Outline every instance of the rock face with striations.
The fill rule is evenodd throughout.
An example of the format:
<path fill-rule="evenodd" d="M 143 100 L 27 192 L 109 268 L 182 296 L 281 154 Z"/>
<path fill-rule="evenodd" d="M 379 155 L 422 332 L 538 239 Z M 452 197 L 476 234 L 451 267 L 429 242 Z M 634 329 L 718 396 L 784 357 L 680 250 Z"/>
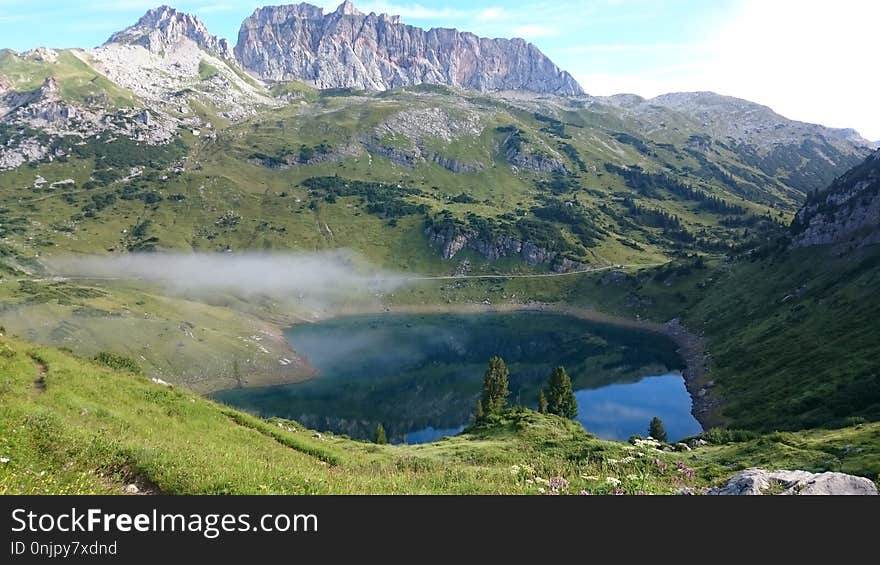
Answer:
<path fill-rule="evenodd" d="M 833 182 L 828 189 L 811 195 L 802 209 L 798 212 L 792 225 L 795 247 L 805 247 L 819 245 L 835 245 L 841 253 L 851 248 L 880 243 L 880 151 L 875 151 L 865 162 L 851 170 Z"/>
<path fill-rule="evenodd" d="M 424 84 L 436 84 L 483 91 L 521 90 L 570 96 L 583 95 L 583 91 L 574 78 L 559 68 L 533 45 L 521 39 L 489 39 L 451 29 L 423 29 L 403 24 L 398 16 L 362 14 L 347 0 L 334 12 L 325 14 L 323 9 L 307 4 L 259 8 L 243 22 L 234 54 L 244 68 L 259 78 L 275 81 L 300 80 L 322 88 L 353 88 L 383 91 L 391 88 Z"/>
<path fill-rule="evenodd" d="M 233 54 L 228 41 L 210 34 L 204 24 L 198 17 L 178 11 L 168 6 L 162 6 L 148 11 L 132 26 L 112 35 L 106 43 L 141 45 L 153 53 L 160 53 L 176 45 L 184 38 L 190 39 L 203 49 L 222 58 L 232 60 Z"/>

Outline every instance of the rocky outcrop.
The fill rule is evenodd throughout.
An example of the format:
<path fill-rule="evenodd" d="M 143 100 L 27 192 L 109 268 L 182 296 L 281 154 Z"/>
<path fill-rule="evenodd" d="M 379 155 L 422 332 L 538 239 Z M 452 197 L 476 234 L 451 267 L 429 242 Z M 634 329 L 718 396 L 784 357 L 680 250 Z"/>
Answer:
<path fill-rule="evenodd" d="M 114 34 L 103 46 L 83 54 L 80 58 L 92 65 L 114 83 L 132 92 L 154 109 L 176 118 L 188 129 L 200 129 L 199 121 L 188 104 L 194 98 L 202 105 L 214 106 L 225 119 L 236 120 L 255 115 L 257 108 L 278 105 L 268 95 L 264 87 L 251 79 L 247 79 L 238 67 L 228 42 L 210 34 L 201 20 L 194 16 L 164 6 L 148 11 L 135 25 Z"/>
<path fill-rule="evenodd" d="M 748 469 L 734 477 L 724 486 L 707 490 L 707 495 L 765 495 L 769 494 L 792 495 L 878 495 L 878 489 L 870 479 L 836 472 L 827 472 L 816 474 L 799 470 L 770 471 L 759 469 Z"/>
<path fill-rule="evenodd" d="M 804 207 L 798 212 L 793 222 L 794 247 L 803 247 L 834 244 L 839 252 L 844 252 L 850 249 L 880 242 L 880 151 L 877 151 L 861 164 L 834 181 L 827 190 L 811 195 Z"/>
<path fill-rule="evenodd" d="M 403 24 L 398 16 L 362 14 L 347 0 L 335 12 L 325 14 L 323 9 L 307 4 L 259 8 L 242 23 L 234 53 L 243 67 L 256 76 L 271 81 L 301 80 L 322 88 L 355 88 L 380 91 L 398 87 L 427 83 L 484 91 L 522 90 L 570 96 L 583 95 L 583 90 L 571 76 L 560 69 L 533 45 L 521 39 L 489 39 L 451 29 L 426 30 Z"/>
<path fill-rule="evenodd" d="M 517 257 L 530 266 L 549 265 L 554 272 L 568 272 L 585 269 L 586 265 L 561 256 L 557 252 L 549 251 L 530 241 L 524 241 L 512 235 L 501 234 L 491 235 L 471 229 L 445 225 L 427 227 L 425 233 L 431 245 L 439 249 L 443 258 L 449 260 L 465 249 L 471 249 L 487 260 L 494 261 L 508 257 Z"/>
<path fill-rule="evenodd" d="M 198 17 L 177 11 L 167 5 L 150 10 L 134 25 L 112 35 L 107 43 L 139 45 L 156 54 L 160 54 L 178 44 L 184 39 L 189 39 L 204 50 L 225 59 L 233 60 L 233 53 L 228 41 L 210 34 L 204 24 Z"/>

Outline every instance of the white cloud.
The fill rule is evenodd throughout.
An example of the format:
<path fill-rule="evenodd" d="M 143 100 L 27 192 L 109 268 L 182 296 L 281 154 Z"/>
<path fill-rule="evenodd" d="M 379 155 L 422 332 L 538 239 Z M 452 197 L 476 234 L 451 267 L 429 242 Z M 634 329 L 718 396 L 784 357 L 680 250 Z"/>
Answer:
<path fill-rule="evenodd" d="M 371 12 L 380 13 L 385 13 L 391 15 L 398 15 L 404 18 L 409 18 L 417 20 L 422 19 L 455 19 L 463 17 L 465 13 L 459 10 L 451 8 L 435 8 L 426 6 L 419 4 L 398 4 L 381 1 L 371 2 L 356 2 L 354 6 L 361 11 L 367 13 Z"/>
<path fill-rule="evenodd" d="M 559 49 L 558 52 L 571 53 L 622 53 L 626 52 L 641 53 L 647 53 L 661 51 L 665 52 L 669 51 L 690 50 L 699 49 L 701 46 L 690 43 L 674 43 L 640 44 L 613 43 L 611 44 L 598 44 L 576 45 Z"/>
<path fill-rule="evenodd" d="M 558 30 L 549 26 L 538 24 L 526 24 L 514 28 L 512 33 L 516 36 L 531 40 L 543 38 L 554 37 L 558 35 Z"/>
<path fill-rule="evenodd" d="M 504 8 L 498 7 L 491 7 L 482 10 L 477 14 L 476 19 L 480 21 L 496 21 L 505 18 L 507 14 Z"/>
<path fill-rule="evenodd" d="M 749 0 L 743 4 L 736 17 L 709 42 L 708 48 L 718 56 L 707 78 L 713 87 L 730 94 L 763 102 L 789 117 L 840 127 L 855 127 L 870 137 L 880 137 L 880 110 L 877 103 L 877 93 L 880 89 L 877 68 L 876 28 L 880 17 L 880 3 L 855 0 L 837 0 L 830 2 L 779 0 L 772 2 Z"/>
<path fill-rule="evenodd" d="M 571 70 L 588 92 L 601 95 L 622 92 L 632 92 L 648 97 L 670 91 L 711 90 L 765 104 L 787 117 L 837 127 L 853 127 L 869 139 L 880 139 L 880 110 L 877 100 L 880 84 L 877 67 L 876 27 L 880 17 L 880 3 L 855 0 L 837 0 L 833 3 L 808 0 L 747 0 L 738 5 L 720 28 L 708 30 L 704 41 L 683 50 L 681 57 L 675 56 L 673 65 L 645 70 L 597 73 L 591 71 L 589 59 L 584 59 Z M 574 51 L 614 52 L 640 49 L 634 46 L 575 46 Z"/>

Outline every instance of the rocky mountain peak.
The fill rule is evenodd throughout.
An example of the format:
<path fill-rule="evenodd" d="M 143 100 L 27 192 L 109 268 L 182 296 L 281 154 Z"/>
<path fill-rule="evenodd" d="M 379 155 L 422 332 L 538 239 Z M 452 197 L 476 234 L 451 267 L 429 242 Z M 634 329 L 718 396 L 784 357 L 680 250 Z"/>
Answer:
<path fill-rule="evenodd" d="M 228 41 L 210 34 L 205 25 L 198 17 L 182 12 L 168 6 L 162 6 L 148 11 L 132 26 L 112 35 L 106 44 L 129 44 L 140 45 L 155 53 L 160 53 L 187 39 L 192 41 L 206 51 L 226 59 L 233 59 L 233 54 Z"/>
<path fill-rule="evenodd" d="M 345 0 L 342 4 L 339 5 L 335 12 L 338 15 L 346 15 L 361 16 L 365 14 L 356 9 L 353 3 L 349 0 Z"/>
<path fill-rule="evenodd" d="M 346 87 L 378 91 L 426 83 L 485 91 L 520 90 L 569 96 L 584 95 L 583 90 L 573 77 L 560 69 L 535 46 L 522 40 L 490 39 L 451 29 L 423 29 L 403 24 L 398 16 L 363 14 L 347 0 L 332 13 L 325 14 L 321 8 L 307 4 L 265 7 L 257 10 L 241 26 L 235 51 L 239 63 L 252 74 L 263 79 L 275 81 L 300 80 L 324 89 Z"/>

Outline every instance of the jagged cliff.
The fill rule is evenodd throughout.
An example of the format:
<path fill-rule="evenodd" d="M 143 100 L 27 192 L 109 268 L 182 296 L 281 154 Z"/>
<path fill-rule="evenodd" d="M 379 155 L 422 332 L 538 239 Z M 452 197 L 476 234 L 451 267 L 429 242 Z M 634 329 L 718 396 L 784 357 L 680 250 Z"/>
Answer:
<path fill-rule="evenodd" d="M 211 35 L 204 24 L 198 17 L 178 11 L 168 6 L 162 6 L 148 11 L 131 27 L 113 34 L 105 44 L 126 44 L 143 46 L 152 53 L 159 54 L 174 46 L 184 39 L 189 39 L 201 48 L 210 53 L 226 59 L 233 59 L 233 53 L 228 40 Z"/>
<path fill-rule="evenodd" d="M 876 243 L 880 243 L 880 151 L 876 151 L 864 162 L 834 181 L 828 189 L 811 195 L 804 207 L 799 211 L 793 223 L 794 246 L 799 247 L 833 244 L 841 251 Z"/>
<path fill-rule="evenodd" d="M 325 14 L 321 8 L 306 4 L 259 8 L 242 24 L 234 54 L 243 67 L 260 78 L 276 81 L 301 80 L 322 88 L 346 87 L 377 90 L 428 83 L 485 91 L 522 90 L 563 95 L 583 95 L 583 90 L 571 76 L 560 69 L 533 45 L 521 39 L 489 39 L 451 29 L 426 30 L 403 24 L 398 16 L 362 14 L 347 0 L 335 12 Z"/>

